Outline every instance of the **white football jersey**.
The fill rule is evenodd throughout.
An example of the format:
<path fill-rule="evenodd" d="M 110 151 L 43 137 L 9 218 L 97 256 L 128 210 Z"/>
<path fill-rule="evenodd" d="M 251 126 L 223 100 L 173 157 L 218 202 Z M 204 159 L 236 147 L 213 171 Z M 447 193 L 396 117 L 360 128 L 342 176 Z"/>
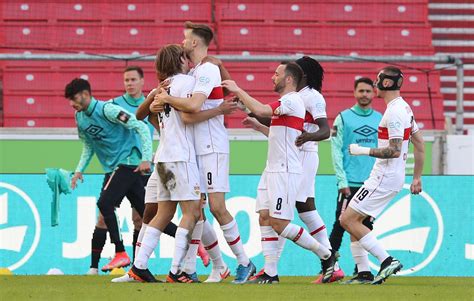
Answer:
<path fill-rule="evenodd" d="M 304 121 L 305 110 L 303 101 L 297 92 L 291 92 L 281 97 L 279 101 L 269 104 L 272 108 L 274 114 L 271 121 L 268 138 L 268 156 L 265 171 L 270 172 L 279 172 L 302 173 L 302 166 L 299 157 L 300 150 L 295 144 L 296 138 L 302 133 Z M 279 115 L 275 115 L 275 110 L 279 107 Z"/>
<path fill-rule="evenodd" d="M 405 173 L 406 161 L 408 153 L 409 140 L 412 134 L 416 133 L 419 129 L 415 121 L 413 113 L 410 107 L 402 97 L 398 97 L 389 103 L 380 123 L 378 130 L 378 148 L 389 147 L 389 139 L 403 139 L 401 153 L 398 158 L 386 159 L 377 158 L 368 180 L 363 184 L 369 188 L 381 187 L 388 190 L 397 191 L 401 190 L 405 181 Z"/>
<path fill-rule="evenodd" d="M 319 128 L 315 121 L 316 119 L 323 118 L 327 118 L 326 109 L 326 103 L 324 98 L 322 94 L 316 90 L 307 86 L 305 88 L 301 89 L 298 93 L 303 100 L 306 112 L 304 123 L 304 130 L 311 133 L 316 132 Z M 302 151 L 314 152 L 318 152 L 318 142 L 314 141 L 310 141 L 303 144 L 301 148 Z"/>
<path fill-rule="evenodd" d="M 203 155 L 211 153 L 229 153 L 229 143 L 227 130 L 224 126 L 224 115 L 220 115 L 194 125 L 196 146 L 195 147 L 197 155 Z M 218 107 L 223 101 L 224 94 L 221 84 L 221 76 L 218 66 L 208 62 L 203 64 L 199 64 L 189 72 L 195 79 L 195 85 L 192 93 L 200 93 L 205 94 L 207 98 L 202 106 L 201 110 L 206 110 Z"/>
<path fill-rule="evenodd" d="M 158 117 L 160 125 L 160 139 L 158 148 L 155 157 L 154 162 L 182 162 L 180 161 L 196 163 L 196 156 L 194 146 L 194 129 L 193 125 L 186 125 L 182 120 L 179 111 L 171 107 L 170 112 L 161 112 Z M 177 74 L 170 78 L 171 83 L 169 95 L 182 98 L 191 97 L 195 81 L 193 77 L 185 74 Z"/>

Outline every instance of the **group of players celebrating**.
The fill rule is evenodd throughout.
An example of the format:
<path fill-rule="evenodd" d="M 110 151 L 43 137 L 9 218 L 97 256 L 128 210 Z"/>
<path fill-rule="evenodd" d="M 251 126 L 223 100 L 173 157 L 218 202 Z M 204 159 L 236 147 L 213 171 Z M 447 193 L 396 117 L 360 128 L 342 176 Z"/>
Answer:
<path fill-rule="evenodd" d="M 166 232 L 179 204 L 182 216 L 175 233 L 175 245 L 171 267 L 165 282 L 180 283 L 192 283 L 199 282 L 196 272 L 196 254 L 201 243 L 209 254 L 213 270 L 205 282 L 221 282 L 231 274 L 222 257 L 216 234 L 204 215 L 203 208 L 208 201 L 212 213 L 222 229 L 224 236 L 238 263 L 234 283 L 270 284 L 279 282 L 277 266 L 287 238 L 320 258 L 322 271 L 315 283 L 327 283 L 339 280 L 336 258 L 328 238 L 326 227 L 315 206 L 315 179 L 318 166 L 318 142 L 330 137 L 325 100 L 321 93 L 323 69 L 317 61 L 306 56 L 292 62 L 283 62 L 278 65 L 272 78 L 274 90 L 280 97 L 277 101 L 265 105 L 252 97 L 233 81 L 220 61 L 207 55 L 208 47 L 213 38 L 213 31 L 207 25 L 185 22 L 183 45 L 166 45 L 158 51 L 155 64 L 160 86 L 152 91 L 136 112 L 137 119 L 147 118 L 159 127 L 160 142 L 153 161 L 154 167 L 146 186 L 142 216 L 152 216 L 144 221 L 136 240 L 135 258 L 132 266 L 124 276 L 111 280 L 115 282 L 158 282 L 149 269 L 148 262 L 160 239 L 161 234 Z M 422 152 L 423 141 L 409 106 L 400 96 L 399 91 L 403 81 L 403 74 L 397 67 L 385 67 L 377 76 L 375 84 L 378 96 L 383 98 L 388 105 L 379 127 L 378 139 L 379 149 L 350 144 L 350 155 L 369 155 L 377 158 L 370 177 L 356 194 L 340 218 L 341 224 L 351 235 L 351 239 L 380 260 L 382 267 L 371 283 L 379 284 L 402 268 L 401 263 L 387 253 L 371 232 L 362 222 L 368 216 L 375 218 L 403 186 L 409 139 L 413 141 L 415 148 L 415 172 L 411 189 L 414 194 L 421 192 L 422 157 L 417 159 L 417 150 Z M 229 191 L 229 142 L 223 116 L 238 108 L 244 110 L 250 115 L 243 120 L 243 124 L 259 131 L 268 137 L 268 155 L 266 165 L 258 186 L 256 208 L 259 218 L 264 267 L 259 273 L 244 250 L 237 223 L 225 206 L 225 193 Z M 103 205 L 105 201 L 102 197 L 98 203 L 113 242 L 121 241 L 119 237 L 112 237 L 112 230 L 117 227 L 113 207 Z M 142 162 L 149 160 L 149 151 L 142 151 L 141 161 L 135 171 L 147 171 L 151 168 Z M 115 112 L 119 123 L 131 123 L 136 119 L 125 112 Z M 307 229 L 292 223 L 295 208 Z M 116 260 L 108 269 L 129 265 L 129 261 Z M 73 101 L 77 101 L 74 92 L 65 95 Z M 101 196 L 109 187 L 105 180 Z M 229 100 L 223 100 L 228 93 L 235 96 Z M 142 133 L 142 145 L 147 145 Z M 123 246 L 118 248 L 115 252 L 122 252 Z M 142 207 L 134 203 L 135 210 Z M 80 112 L 79 105 L 72 106 Z M 116 206 L 118 201 L 110 201 Z"/>

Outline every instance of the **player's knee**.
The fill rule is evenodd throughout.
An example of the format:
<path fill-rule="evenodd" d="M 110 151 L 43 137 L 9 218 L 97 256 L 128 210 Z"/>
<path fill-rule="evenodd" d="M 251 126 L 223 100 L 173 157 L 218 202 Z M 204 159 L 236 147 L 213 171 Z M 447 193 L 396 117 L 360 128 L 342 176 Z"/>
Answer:
<path fill-rule="evenodd" d="M 153 219 L 157 212 L 158 206 L 158 204 L 150 203 L 149 203 L 145 205 L 145 207 L 143 217 L 143 223 L 148 224 L 149 224 L 152 219 Z"/>
<path fill-rule="evenodd" d="M 315 198 L 308 198 L 305 203 L 301 202 L 296 202 L 296 208 L 298 212 L 298 213 L 302 213 L 316 210 L 314 199 Z"/>
<path fill-rule="evenodd" d="M 114 213 L 114 207 L 113 203 L 108 200 L 104 198 L 99 198 L 98 203 L 97 201 L 97 206 L 103 216 L 107 216 Z"/>
<path fill-rule="evenodd" d="M 102 215 L 99 215 L 99 217 L 96 224 L 96 228 L 107 229 L 107 227 L 103 218 Z"/>
<path fill-rule="evenodd" d="M 281 220 L 273 218 L 270 218 L 269 223 L 270 221 L 270 225 L 273 229 L 276 232 L 280 235 L 282 233 L 286 226 L 286 224 Z"/>
<path fill-rule="evenodd" d="M 191 215 L 191 219 L 192 218 L 194 223 L 196 223 L 200 220 L 201 216 L 201 210 L 193 210 L 190 215 Z"/>
<path fill-rule="evenodd" d="M 215 219 L 221 220 L 227 212 L 226 207 L 221 205 L 211 205 L 210 208 L 210 210 L 213 216 L 217 218 Z"/>
<path fill-rule="evenodd" d="M 265 226 L 270 224 L 270 217 L 269 215 L 264 213 L 260 213 L 259 218 L 259 222 L 260 226 Z"/>

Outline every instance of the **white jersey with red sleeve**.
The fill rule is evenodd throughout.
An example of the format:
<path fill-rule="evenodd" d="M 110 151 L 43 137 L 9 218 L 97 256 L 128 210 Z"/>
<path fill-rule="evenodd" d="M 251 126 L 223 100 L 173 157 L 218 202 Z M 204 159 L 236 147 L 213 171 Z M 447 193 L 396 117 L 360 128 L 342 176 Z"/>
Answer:
<path fill-rule="evenodd" d="M 213 153 L 229 153 L 229 144 L 227 131 L 224 125 L 224 115 L 219 115 L 208 120 L 195 124 L 195 147 L 197 155 L 203 155 Z M 206 110 L 218 107 L 223 101 L 224 94 L 221 84 L 221 77 L 219 67 L 211 63 L 208 62 L 203 64 L 198 64 L 195 68 L 191 70 L 190 74 L 194 77 L 196 82 L 192 93 L 203 93 L 207 98 L 202 106 L 201 110 Z"/>
<path fill-rule="evenodd" d="M 265 172 L 283 172 L 296 173 L 300 174 L 303 170 L 299 156 L 300 151 L 295 144 L 296 138 L 302 133 L 305 113 L 304 103 L 300 96 L 295 92 L 291 92 L 281 97 L 279 101 L 269 104 L 272 108 L 274 114 L 271 121 L 268 138 L 268 157 Z M 276 115 L 275 110 L 280 111 Z"/>
<path fill-rule="evenodd" d="M 160 142 L 155 157 L 154 162 L 189 162 L 196 163 L 196 156 L 194 146 L 194 129 L 193 125 L 186 125 L 182 120 L 179 111 L 171 107 L 170 112 L 161 112 L 158 118 L 160 125 Z M 192 93 L 195 82 L 194 78 L 191 76 L 183 74 L 178 74 L 170 78 L 171 82 L 170 87 L 170 95 L 183 98 L 190 97 Z"/>
<path fill-rule="evenodd" d="M 396 191 L 401 190 L 405 181 L 405 170 L 410 136 L 418 131 L 419 129 L 415 121 L 413 113 L 410 107 L 402 97 L 397 97 L 389 103 L 380 123 L 378 130 L 378 148 L 389 147 L 389 139 L 403 139 L 401 153 L 398 158 L 386 159 L 377 158 L 369 178 L 364 184 L 367 188 L 375 188 L 379 187 L 387 190 Z"/>
<path fill-rule="evenodd" d="M 304 123 L 304 130 L 307 132 L 313 133 L 320 129 L 315 122 L 316 119 L 323 118 L 327 118 L 326 107 L 326 103 L 324 98 L 322 94 L 316 90 L 307 86 L 298 92 L 304 103 L 304 106 L 306 111 Z M 303 144 L 301 148 L 302 151 L 314 152 L 318 152 L 318 142 L 314 141 L 310 141 Z"/>

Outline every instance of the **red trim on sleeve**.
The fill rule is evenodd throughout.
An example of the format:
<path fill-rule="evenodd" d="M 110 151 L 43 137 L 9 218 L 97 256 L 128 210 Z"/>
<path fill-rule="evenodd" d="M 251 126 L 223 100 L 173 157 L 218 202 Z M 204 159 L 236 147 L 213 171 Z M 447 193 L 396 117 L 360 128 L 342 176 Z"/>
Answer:
<path fill-rule="evenodd" d="M 312 123 L 314 124 L 315 122 L 313 117 L 311 113 L 307 111 L 306 112 L 304 122 L 307 123 Z"/>
<path fill-rule="evenodd" d="M 217 86 L 216 88 L 215 86 L 208 97 L 208 99 L 213 100 L 219 100 L 224 98 L 224 94 L 222 86 Z"/>
<path fill-rule="evenodd" d="M 383 139 L 388 140 L 389 138 L 388 128 L 383 127 L 379 127 L 378 130 L 378 139 Z M 404 131 L 403 140 L 407 140 L 410 138 L 411 132 L 411 128 L 405 128 Z"/>
<path fill-rule="evenodd" d="M 268 106 L 269 104 L 272 109 L 272 114 L 273 116 L 273 112 L 280 106 L 280 101 L 277 101 L 273 102 L 268 104 Z"/>
<path fill-rule="evenodd" d="M 304 119 L 302 118 L 297 117 L 293 116 L 283 115 L 281 116 L 275 116 L 271 121 L 271 125 L 269 126 L 283 126 L 292 128 L 298 130 L 303 131 Z"/>

